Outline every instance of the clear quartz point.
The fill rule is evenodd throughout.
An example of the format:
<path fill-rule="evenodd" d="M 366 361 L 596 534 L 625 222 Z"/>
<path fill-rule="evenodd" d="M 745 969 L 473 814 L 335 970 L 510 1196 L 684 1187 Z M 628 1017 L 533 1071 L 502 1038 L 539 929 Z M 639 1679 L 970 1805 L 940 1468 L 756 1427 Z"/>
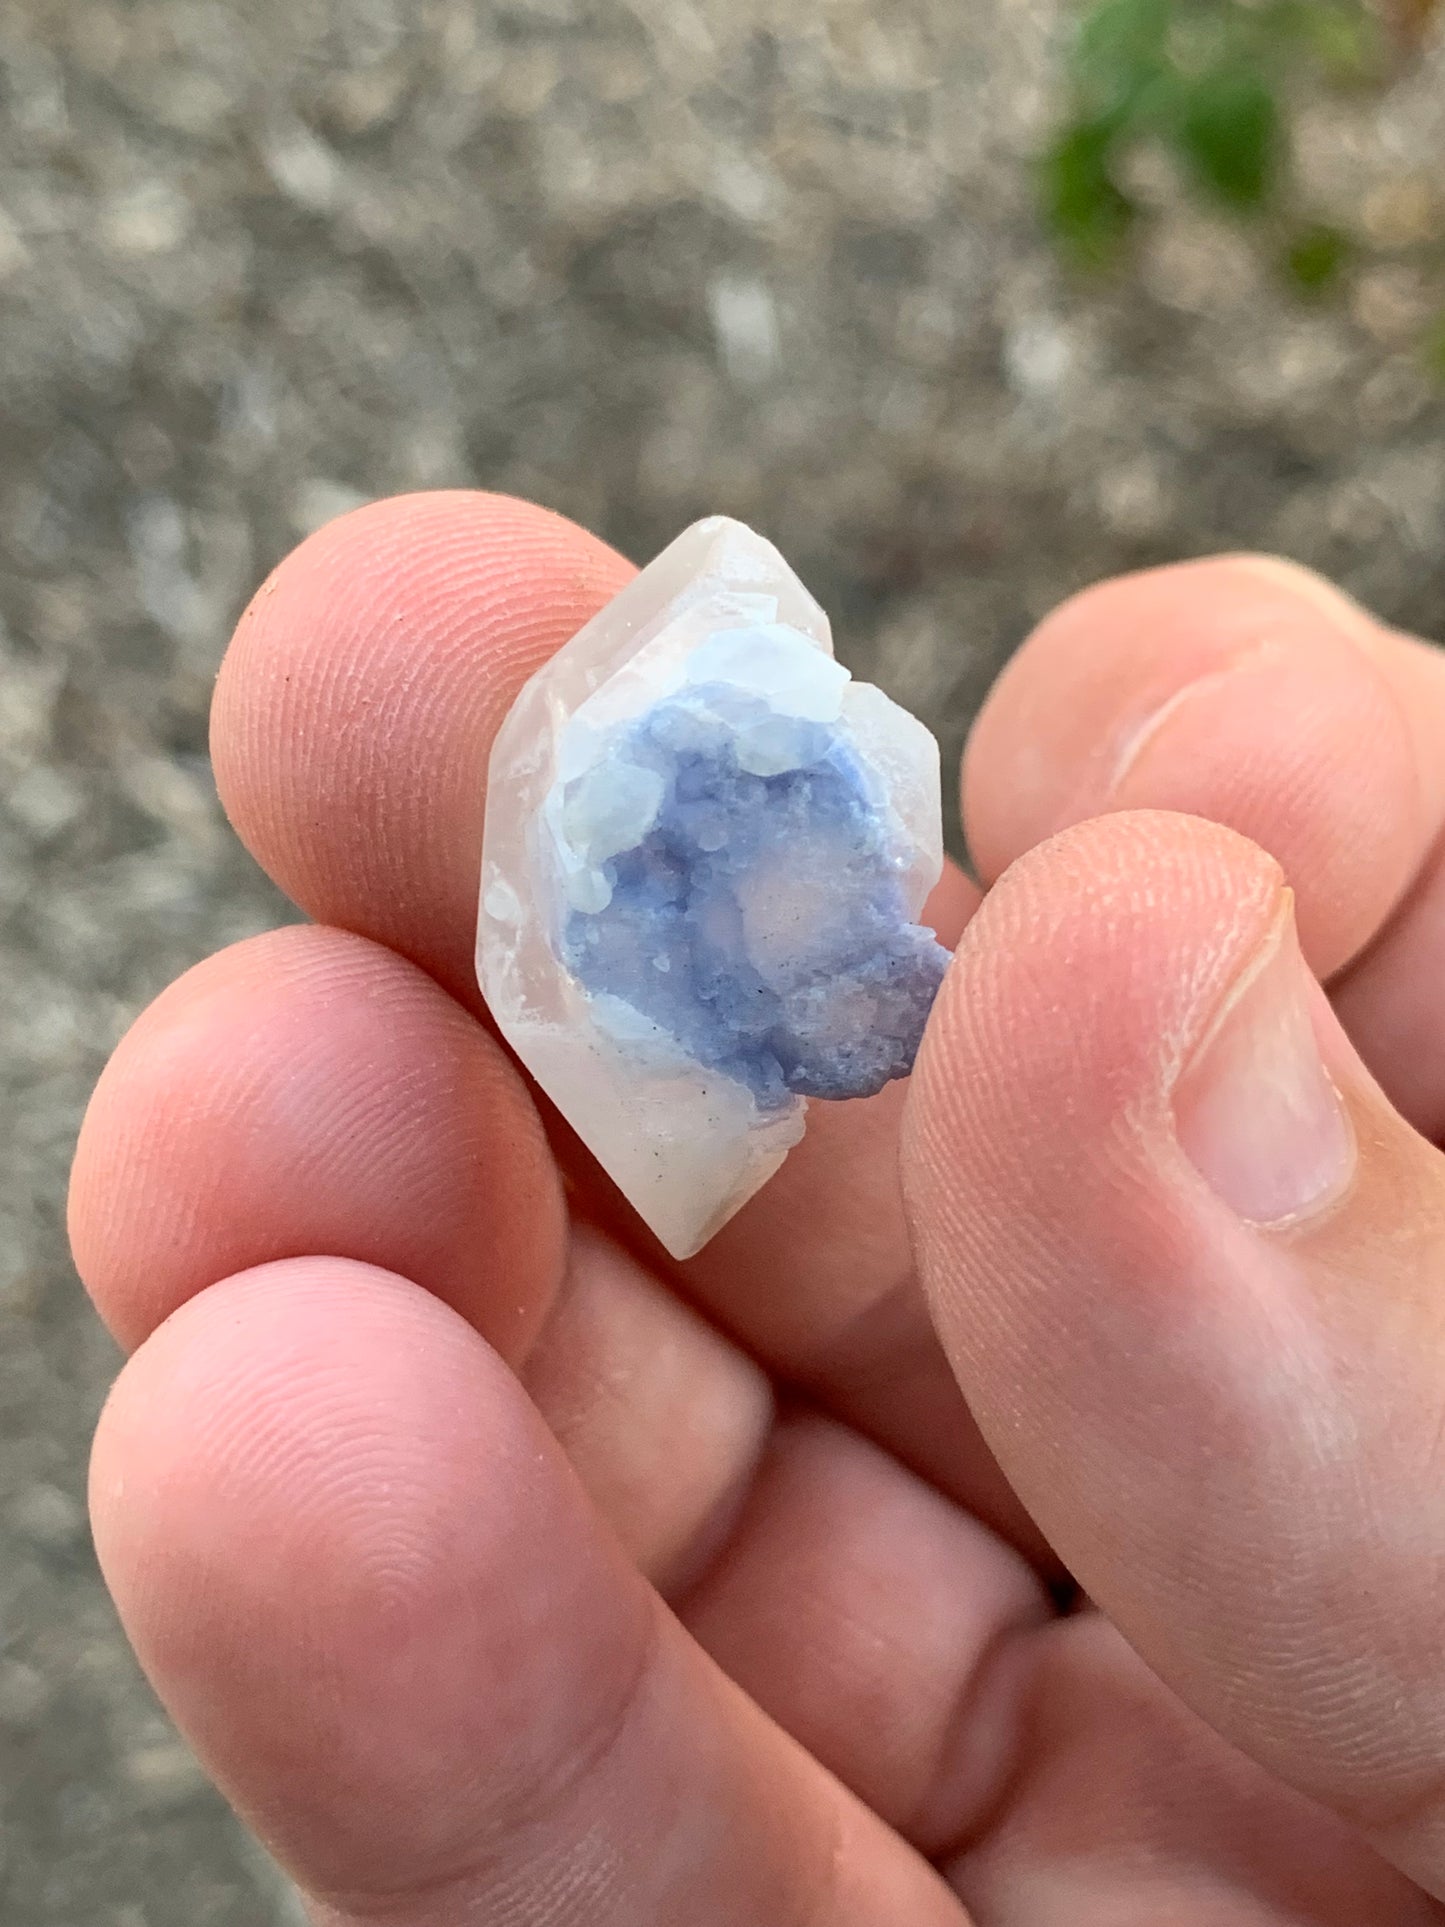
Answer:
<path fill-rule="evenodd" d="M 807 1098 L 865 1096 L 909 1069 L 948 955 L 915 920 L 942 867 L 939 748 L 923 724 L 834 661 L 828 619 L 775 548 L 741 523 L 715 516 L 688 529 L 527 682 L 501 727 L 489 763 L 477 954 L 478 979 L 499 1028 L 519 1058 L 674 1258 L 693 1255 L 768 1180 L 803 1133 Z"/>

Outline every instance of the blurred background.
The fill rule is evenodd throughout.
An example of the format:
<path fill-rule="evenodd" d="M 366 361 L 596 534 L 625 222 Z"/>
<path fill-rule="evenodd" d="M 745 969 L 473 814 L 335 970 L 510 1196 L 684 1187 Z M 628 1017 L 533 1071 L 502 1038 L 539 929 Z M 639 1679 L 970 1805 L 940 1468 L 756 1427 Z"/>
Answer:
<path fill-rule="evenodd" d="M 1445 51 L 1419 3 L 1359 49 L 1359 18 L 1332 0 L 1292 0 L 1274 53 L 1232 52 L 1235 74 L 1159 106 L 1160 23 L 1176 0 L 1121 0 L 1077 40 L 1078 12 L 1041 0 L 181 0 L 0 0 L 0 1564 L 0 1919 L 9 1927 L 273 1927 L 298 1918 L 280 1882 L 227 1818 L 139 1680 L 93 1570 L 82 1505 L 86 1440 L 116 1361 L 69 1273 L 61 1236 L 64 1170 L 87 1087 L 135 1009 L 196 957 L 288 914 L 223 826 L 206 763 L 207 694 L 230 627 L 252 586 L 308 530 L 371 495 L 457 483 L 526 493 L 593 526 L 641 561 L 700 513 L 729 510 L 773 536 L 834 614 L 842 655 L 936 725 L 950 760 L 995 667 L 1060 596 L 1108 572 L 1220 547 L 1267 547 L 1323 567 L 1395 621 L 1438 636 L 1445 624 Z M 1189 42 L 1179 57 L 1196 79 L 1214 55 Z"/>

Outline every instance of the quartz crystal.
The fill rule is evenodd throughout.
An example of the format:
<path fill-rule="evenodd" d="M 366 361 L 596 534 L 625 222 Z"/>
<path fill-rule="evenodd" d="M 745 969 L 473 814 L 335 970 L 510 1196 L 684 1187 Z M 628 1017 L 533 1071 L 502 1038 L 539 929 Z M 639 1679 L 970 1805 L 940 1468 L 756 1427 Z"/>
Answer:
<path fill-rule="evenodd" d="M 499 732 L 490 761 L 478 938 L 478 976 L 494 1017 L 516 1054 L 674 1257 L 691 1256 L 772 1175 L 803 1131 L 806 1099 L 867 1096 L 910 1069 L 948 954 L 915 920 L 942 867 L 938 745 L 920 722 L 834 661 L 828 619 L 773 546 L 736 521 L 714 517 L 687 530 L 527 682 Z"/>

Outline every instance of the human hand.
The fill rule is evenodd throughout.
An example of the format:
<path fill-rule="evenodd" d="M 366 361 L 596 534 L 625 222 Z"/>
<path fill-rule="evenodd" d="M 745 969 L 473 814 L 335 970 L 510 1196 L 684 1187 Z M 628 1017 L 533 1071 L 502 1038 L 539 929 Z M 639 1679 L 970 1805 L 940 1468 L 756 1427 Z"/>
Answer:
<path fill-rule="evenodd" d="M 78 1268 L 130 1357 L 101 1420 L 92 1473 L 96 1545 L 128 1631 L 158 1691 L 232 1801 L 297 1877 L 324 1927 L 893 1927 L 1404 1927 L 1445 1918 L 1445 1487 L 1445 1119 L 1445 659 L 1385 630 L 1302 571 L 1250 559 L 1188 565 L 1100 587 L 1054 615 L 1008 668 L 969 746 L 965 814 L 988 897 L 950 870 L 931 907 L 945 941 L 962 938 L 909 1090 L 811 1112 L 809 1135 L 771 1185 L 692 1262 L 663 1259 L 532 1097 L 487 1027 L 470 965 L 487 743 L 523 679 L 632 573 L 603 545 L 539 509 L 477 494 L 378 503 L 313 536 L 262 588 L 236 634 L 216 694 L 213 752 L 223 799 L 248 847 L 316 923 L 250 940 L 190 971 L 136 1024 L 101 1081 L 78 1148 L 70 1216 Z M 1098 1608 L 1058 1612 L 1062 1560 Z"/>

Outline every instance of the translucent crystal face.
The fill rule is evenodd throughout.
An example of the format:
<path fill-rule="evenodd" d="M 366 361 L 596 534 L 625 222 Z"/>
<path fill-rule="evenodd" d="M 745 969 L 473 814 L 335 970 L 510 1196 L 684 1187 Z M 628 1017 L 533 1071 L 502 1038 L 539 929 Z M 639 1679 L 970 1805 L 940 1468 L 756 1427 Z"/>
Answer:
<path fill-rule="evenodd" d="M 948 955 L 913 921 L 942 866 L 937 745 L 921 724 L 833 661 L 827 620 L 774 548 L 743 526 L 718 517 L 690 528 L 526 685 L 499 734 L 491 756 L 478 939 L 478 978 L 510 1045 L 675 1257 L 691 1255 L 775 1170 L 802 1132 L 805 1098 L 867 1095 L 909 1069 Z"/>

